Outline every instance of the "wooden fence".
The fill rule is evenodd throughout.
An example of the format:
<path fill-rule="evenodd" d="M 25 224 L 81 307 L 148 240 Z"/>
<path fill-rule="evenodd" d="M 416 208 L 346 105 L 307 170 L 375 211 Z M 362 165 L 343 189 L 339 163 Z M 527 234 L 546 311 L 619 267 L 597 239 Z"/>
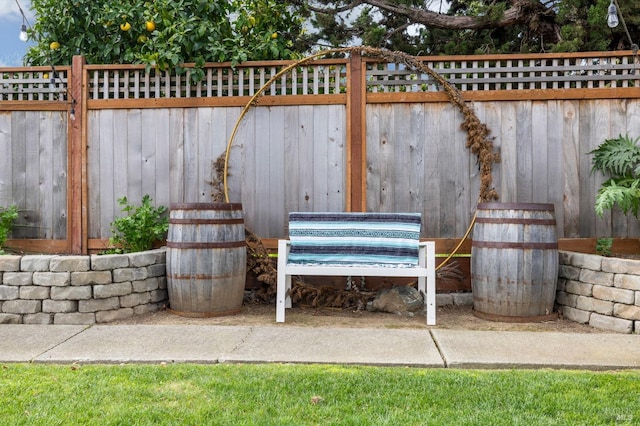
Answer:
<path fill-rule="evenodd" d="M 117 199 L 125 195 L 134 203 L 147 193 L 160 205 L 178 202 L 210 202 L 215 171 L 214 163 L 224 151 L 242 109 L 261 86 L 291 62 L 255 62 L 231 68 L 229 64 L 207 64 L 203 80 L 193 82 L 189 73 L 162 72 L 135 65 L 87 65 L 78 56 L 71 67 L 0 68 L 0 206 L 18 203 L 22 214 L 10 243 L 26 249 L 83 253 L 104 248 L 112 219 L 121 214 Z M 349 58 L 315 60 L 276 79 L 241 122 L 230 152 L 229 185 L 231 201 L 243 202 L 247 225 L 264 238 L 286 236 L 286 214 L 290 211 L 422 211 L 424 218 L 423 237 L 453 239 L 462 237 L 475 210 L 479 183 L 477 163 L 465 147 L 466 135 L 460 128 L 462 118 L 435 81 L 397 64 L 382 63 L 354 52 Z M 640 137 L 640 74 L 631 52 L 553 55 L 508 55 L 420 58 L 456 86 L 491 130 L 503 161 L 493 167 L 494 180 L 502 202 L 546 202 L 555 204 L 559 238 L 640 237 L 638 220 L 613 211 L 601 220 L 593 212 L 594 197 L 604 177 L 592 174 L 588 153 L 606 138 L 626 133 Z"/>

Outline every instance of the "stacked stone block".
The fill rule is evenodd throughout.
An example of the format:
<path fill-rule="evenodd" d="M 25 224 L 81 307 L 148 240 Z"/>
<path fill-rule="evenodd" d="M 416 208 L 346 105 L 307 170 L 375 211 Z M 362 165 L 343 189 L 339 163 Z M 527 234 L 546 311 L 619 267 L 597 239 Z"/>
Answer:
<path fill-rule="evenodd" d="M 560 258 L 558 288 L 556 302 L 565 318 L 578 322 L 588 324 L 597 328 L 615 332 L 640 334 L 640 260 L 610 258 L 597 255 L 560 251 Z"/>
<path fill-rule="evenodd" d="M 160 249 L 143 252 L 117 255 L 63 256 L 50 255 L 0 256 L 0 324 L 83 324 L 106 323 L 157 310 L 167 303 L 166 274 L 166 249 Z"/>

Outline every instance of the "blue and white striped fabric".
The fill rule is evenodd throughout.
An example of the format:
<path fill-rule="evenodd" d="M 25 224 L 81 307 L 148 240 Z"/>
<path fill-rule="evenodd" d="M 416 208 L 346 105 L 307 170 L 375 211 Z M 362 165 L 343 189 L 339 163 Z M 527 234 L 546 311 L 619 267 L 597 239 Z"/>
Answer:
<path fill-rule="evenodd" d="M 421 221 L 421 213 L 331 213 L 291 212 L 289 216 L 289 234 L 291 245 L 288 260 L 288 264 L 336 266 L 378 266 L 412 267 L 418 265 L 418 256 Z"/>

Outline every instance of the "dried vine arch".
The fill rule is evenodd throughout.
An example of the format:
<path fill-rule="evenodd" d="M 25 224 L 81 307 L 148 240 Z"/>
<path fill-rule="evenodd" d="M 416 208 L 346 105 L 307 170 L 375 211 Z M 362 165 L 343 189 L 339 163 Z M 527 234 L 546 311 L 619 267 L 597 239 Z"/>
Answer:
<path fill-rule="evenodd" d="M 222 185 L 225 201 L 229 203 L 228 172 L 230 152 L 240 124 L 248 111 L 257 104 L 259 98 L 273 82 L 291 70 L 321 57 L 336 54 L 349 54 L 356 51 L 365 56 L 381 59 L 393 63 L 403 64 L 410 69 L 429 75 L 442 86 L 450 102 L 458 108 L 464 119 L 460 127 L 467 132 L 466 146 L 477 158 L 480 169 L 480 186 L 478 202 L 496 201 L 499 197 L 493 185 L 492 165 L 500 161 L 499 153 L 495 151 L 489 127 L 478 119 L 472 107 L 467 104 L 458 90 L 444 78 L 415 57 L 402 52 L 392 51 L 363 46 L 324 50 L 292 63 L 275 74 L 257 91 L 243 108 L 237 120 L 227 143 L 222 171 Z M 258 296 L 266 300 L 275 293 L 276 270 L 271 264 L 258 236 L 247 230 L 247 242 L 251 255 L 249 260 L 252 264 L 248 266 L 258 272 L 258 280 L 270 286 L 262 291 Z M 350 292 L 335 292 L 323 287 L 313 288 L 298 282 L 292 290 L 291 298 L 312 300 L 312 305 L 317 306 L 321 300 L 327 306 L 339 306 L 348 303 L 362 305 L 362 299 Z M 475 214 L 466 232 L 459 244 L 438 268 L 443 267 L 457 251 L 472 229 L 475 219 Z"/>

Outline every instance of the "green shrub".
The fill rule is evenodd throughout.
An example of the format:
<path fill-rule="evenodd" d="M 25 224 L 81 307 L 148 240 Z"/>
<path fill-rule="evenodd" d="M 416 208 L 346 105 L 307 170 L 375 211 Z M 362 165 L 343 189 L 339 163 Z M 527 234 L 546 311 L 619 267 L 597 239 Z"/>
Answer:
<path fill-rule="evenodd" d="M 607 257 L 611 256 L 612 252 L 611 251 L 613 243 L 613 238 L 609 238 L 601 237 L 603 238 L 598 238 L 596 241 L 596 254 Z"/>
<path fill-rule="evenodd" d="M 0 254 L 4 254 L 2 248 L 7 239 L 15 221 L 18 217 L 18 208 L 16 205 L 12 205 L 7 208 L 0 208 Z"/>
<path fill-rule="evenodd" d="M 153 207 L 152 200 L 149 195 L 145 195 L 142 199 L 141 206 L 130 205 L 126 197 L 118 198 L 118 204 L 123 206 L 122 211 L 128 214 L 127 216 L 116 218 L 111 224 L 111 230 L 112 236 L 109 240 L 110 245 L 115 247 L 105 250 L 105 254 L 137 252 L 151 249 L 156 241 L 164 239 L 168 230 L 168 218 L 164 214 L 167 210 L 166 206 Z"/>

